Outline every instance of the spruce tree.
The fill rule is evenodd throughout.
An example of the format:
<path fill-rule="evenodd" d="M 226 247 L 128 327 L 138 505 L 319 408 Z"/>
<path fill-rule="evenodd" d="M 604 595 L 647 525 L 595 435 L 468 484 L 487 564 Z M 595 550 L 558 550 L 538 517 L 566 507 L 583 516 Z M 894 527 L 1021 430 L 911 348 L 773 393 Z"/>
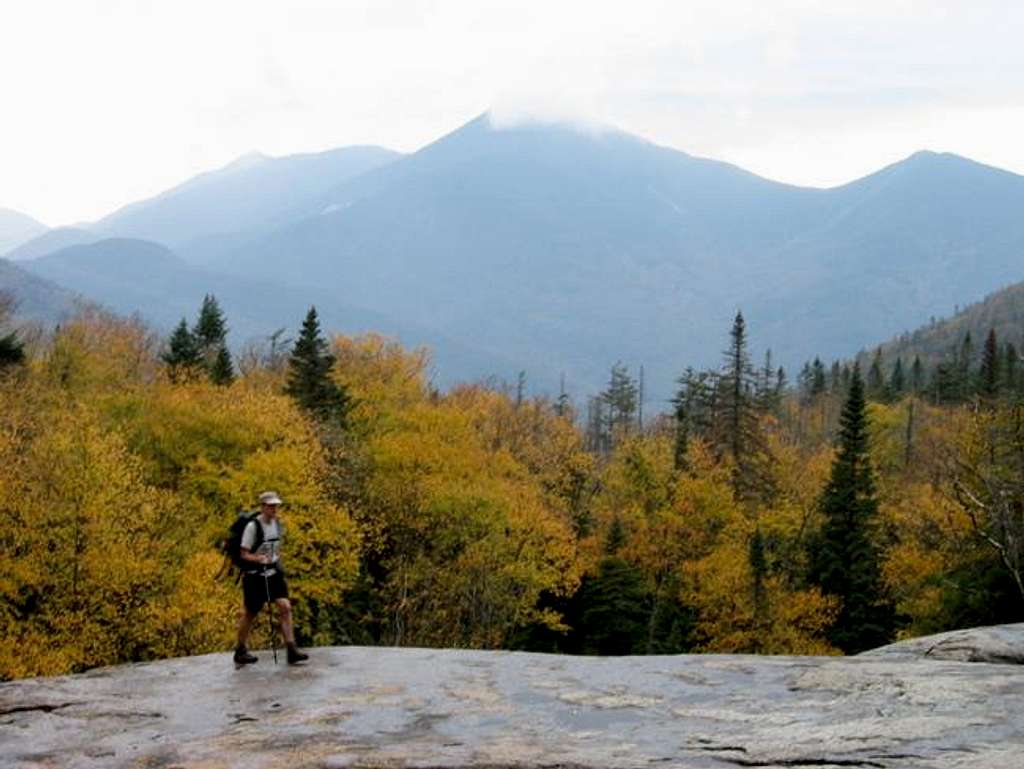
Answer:
<path fill-rule="evenodd" d="M 1001 363 L 995 329 L 990 327 L 982 352 L 982 358 L 977 378 L 979 394 L 985 398 L 991 399 L 997 395 L 1001 381 Z"/>
<path fill-rule="evenodd" d="M 581 623 L 582 649 L 584 653 L 604 655 L 623 655 L 642 652 L 647 644 L 647 621 L 649 617 L 651 598 L 645 586 L 643 576 L 638 568 L 617 554 L 626 541 L 626 531 L 617 515 L 612 521 L 604 545 L 604 556 L 598 564 L 597 574 L 584 579 L 579 592 Z"/>
<path fill-rule="evenodd" d="M 924 386 L 924 372 L 923 365 L 918 355 L 916 355 L 911 368 L 911 386 L 912 392 L 916 395 L 920 393 Z"/>
<path fill-rule="evenodd" d="M 182 319 L 176 327 L 168 341 L 168 349 L 161 355 L 161 359 L 168 367 L 168 372 L 172 381 L 180 381 L 188 378 L 204 364 L 195 336 L 189 329 L 186 319 Z"/>
<path fill-rule="evenodd" d="M 351 405 L 348 392 L 330 377 L 335 358 L 328 352 L 327 343 L 322 337 L 315 307 L 311 307 L 307 314 L 289 360 L 289 369 L 285 392 L 295 400 L 299 406 L 321 422 L 334 422 L 343 426 Z"/>
<path fill-rule="evenodd" d="M 889 379 L 888 390 L 891 396 L 896 399 L 903 395 L 906 388 L 905 376 L 901 357 L 898 357 L 895 363 Z"/>
<path fill-rule="evenodd" d="M 826 391 L 826 372 L 823 364 L 819 357 L 815 357 L 811 365 L 810 393 L 812 398 L 822 394 Z"/>
<path fill-rule="evenodd" d="M 840 614 L 828 634 L 831 642 L 846 653 L 855 653 L 884 644 L 891 639 L 894 623 L 892 609 L 883 591 L 881 576 L 881 558 L 875 542 L 878 509 L 873 472 L 869 458 L 868 429 L 863 383 L 856 364 L 851 375 L 849 393 L 841 416 L 838 452 L 833 462 L 829 480 L 819 500 L 819 506 L 824 518 L 816 552 L 812 556 L 813 569 L 812 580 L 824 593 L 838 597 L 842 602 Z"/>
<path fill-rule="evenodd" d="M 219 349 L 209 373 L 210 381 L 217 385 L 226 386 L 231 384 L 234 380 L 235 376 L 232 359 L 228 348 L 223 344 Z"/>
<path fill-rule="evenodd" d="M 1016 347 L 1011 343 L 1007 343 L 1004 350 L 1004 359 L 1002 369 L 1003 386 L 1006 392 L 1012 396 L 1018 390 L 1019 382 L 1019 375 L 1018 370 L 1019 356 Z"/>
<path fill-rule="evenodd" d="M 748 355 L 745 322 L 741 312 L 737 312 L 730 334 L 730 346 L 724 353 L 725 360 L 717 382 L 714 426 L 710 434 L 711 444 L 721 453 L 730 456 L 733 461 L 733 487 L 737 497 L 746 500 L 770 498 L 774 492 L 771 461 L 761 427 L 761 415 L 755 395 L 754 374 Z"/>
<path fill-rule="evenodd" d="M 630 376 L 626 367 L 618 361 L 612 368 L 608 388 L 600 395 L 607 405 L 607 415 L 609 434 L 613 443 L 620 436 L 630 433 L 635 423 L 635 419 L 638 403 L 638 389 L 636 384 Z"/>
<path fill-rule="evenodd" d="M 220 349 L 226 345 L 227 327 L 223 314 L 215 297 L 209 294 L 204 297 L 193 333 L 199 352 L 207 367 L 211 372 L 219 353 Z"/>
<path fill-rule="evenodd" d="M 888 400 L 888 395 L 882 370 L 882 365 L 881 348 L 876 348 L 867 378 L 866 396 L 870 399 L 875 401 L 884 402 Z"/>
<path fill-rule="evenodd" d="M 680 470 L 687 466 L 686 455 L 690 438 L 695 437 L 704 437 L 710 428 L 714 408 L 715 376 L 709 372 L 698 372 L 690 366 L 677 381 L 680 387 L 673 399 L 675 422 L 675 469 Z"/>

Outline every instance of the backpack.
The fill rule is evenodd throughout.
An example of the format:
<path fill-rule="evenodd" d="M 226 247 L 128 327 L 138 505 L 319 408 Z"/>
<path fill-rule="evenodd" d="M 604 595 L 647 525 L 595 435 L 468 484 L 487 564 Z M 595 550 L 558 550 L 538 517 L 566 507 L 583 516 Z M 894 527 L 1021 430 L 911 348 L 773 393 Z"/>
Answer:
<path fill-rule="evenodd" d="M 262 545 L 264 536 L 263 527 L 258 520 L 259 511 L 251 512 L 242 511 L 231 524 L 226 537 L 220 543 L 219 548 L 226 558 L 225 566 L 221 570 L 222 574 L 228 561 L 239 573 L 256 570 L 258 565 L 241 559 L 241 542 L 244 531 L 250 521 L 256 521 L 255 539 L 251 551 L 255 552 Z"/>

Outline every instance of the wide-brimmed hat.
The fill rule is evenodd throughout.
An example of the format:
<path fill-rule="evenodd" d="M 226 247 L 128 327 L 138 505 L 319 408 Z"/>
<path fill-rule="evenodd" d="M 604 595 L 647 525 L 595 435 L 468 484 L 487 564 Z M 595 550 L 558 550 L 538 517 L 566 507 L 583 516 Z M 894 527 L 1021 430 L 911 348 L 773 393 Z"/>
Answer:
<path fill-rule="evenodd" d="M 261 505 L 281 505 L 282 501 L 275 491 L 267 491 L 260 494 L 259 501 Z"/>

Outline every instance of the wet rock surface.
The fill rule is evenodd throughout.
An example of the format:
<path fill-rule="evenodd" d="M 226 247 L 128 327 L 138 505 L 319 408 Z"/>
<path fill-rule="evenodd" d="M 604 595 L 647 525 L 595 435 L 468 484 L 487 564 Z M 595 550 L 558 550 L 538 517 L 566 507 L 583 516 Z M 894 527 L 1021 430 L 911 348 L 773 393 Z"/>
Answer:
<path fill-rule="evenodd" d="M 103 669 L 76 676 L 18 681 L 0 685 L 0 767 L 119 767 L 203 769 L 301 767 L 332 769 L 506 767 L 684 768 L 771 767 L 924 767 L 1019 769 L 1024 766 L 1024 667 L 1008 663 L 1024 653 L 1023 623 L 919 639 L 851 658 L 716 656 L 585 658 L 518 653 L 348 647 L 312 650 L 312 661 L 302 666 L 275 665 L 267 651 L 256 665 L 236 671 L 228 653 Z"/>

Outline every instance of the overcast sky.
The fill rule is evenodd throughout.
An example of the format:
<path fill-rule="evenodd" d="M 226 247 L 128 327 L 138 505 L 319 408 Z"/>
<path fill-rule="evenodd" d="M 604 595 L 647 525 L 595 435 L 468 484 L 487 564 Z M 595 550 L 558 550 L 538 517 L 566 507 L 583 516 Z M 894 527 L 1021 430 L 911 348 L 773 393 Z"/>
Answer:
<path fill-rule="evenodd" d="M 955 152 L 1024 174 L 1024 3 L 919 1 L 653 0 L 605 1 L 371 0 L 364 2 L 290 0 L 1 0 L 0 19 L 0 207 L 15 208 L 53 226 L 94 219 L 252 150 L 277 155 L 369 143 L 411 152 L 493 106 L 503 116 L 575 117 L 609 124 L 690 153 L 727 160 L 774 179 L 818 186 L 841 184 L 923 148 Z"/>

